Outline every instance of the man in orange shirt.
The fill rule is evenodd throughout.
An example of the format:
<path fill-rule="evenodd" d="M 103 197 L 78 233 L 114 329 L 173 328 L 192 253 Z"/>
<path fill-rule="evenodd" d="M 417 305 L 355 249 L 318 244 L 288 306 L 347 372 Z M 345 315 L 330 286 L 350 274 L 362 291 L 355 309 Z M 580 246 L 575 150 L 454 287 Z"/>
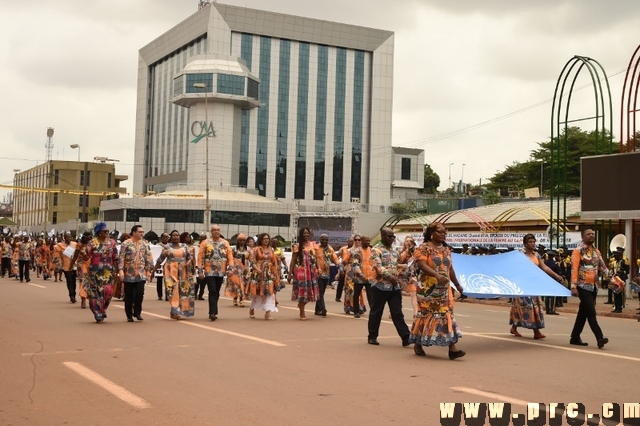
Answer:
<path fill-rule="evenodd" d="M 233 253 L 229 244 L 225 239 L 221 238 L 221 234 L 219 225 L 213 225 L 211 228 L 211 237 L 201 242 L 197 262 L 197 266 L 199 269 L 199 276 L 204 278 L 203 283 L 208 289 L 209 313 L 209 319 L 214 322 L 217 318 L 218 310 L 218 302 L 224 278 L 234 265 Z M 202 295 L 204 290 L 202 288 L 199 293 Z"/>
<path fill-rule="evenodd" d="M 329 238 L 327 234 L 322 234 L 320 237 L 320 245 L 316 250 L 316 256 L 319 276 L 318 278 L 319 296 L 316 301 L 315 310 L 315 315 L 327 316 L 326 306 L 324 300 L 324 296 L 327 286 L 330 282 L 330 271 L 331 263 L 338 265 L 338 259 L 333 248 L 328 244 Z"/>
<path fill-rule="evenodd" d="M 571 335 L 570 344 L 581 346 L 587 346 L 588 344 L 582 341 L 580 335 L 587 321 L 597 340 L 597 344 L 600 349 L 609 341 L 608 338 L 604 337 L 596 318 L 596 313 L 595 304 L 597 293 L 597 278 L 599 270 L 609 276 L 609 271 L 605 263 L 599 250 L 593 245 L 595 240 L 595 232 L 591 229 L 586 229 L 582 231 L 582 243 L 572 252 L 571 271 L 571 291 L 573 295 L 579 296 L 580 302 L 579 308 Z"/>
<path fill-rule="evenodd" d="M 67 231 L 64 235 L 64 241 L 59 243 L 54 246 L 54 251 L 53 256 L 59 260 L 57 264 L 61 265 L 65 278 L 71 303 L 76 303 L 76 285 L 77 277 L 75 268 L 72 264 L 71 260 L 75 252 L 76 242 L 72 240 L 71 233 Z"/>
<path fill-rule="evenodd" d="M 353 305 L 354 318 L 360 318 L 359 299 L 363 288 L 366 290 L 367 298 L 370 308 L 372 303 L 371 282 L 375 279 L 376 274 L 373 268 L 372 255 L 370 244 L 370 237 L 363 235 L 361 237 L 361 245 L 350 250 L 347 255 L 347 260 L 350 264 L 354 282 Z"/>

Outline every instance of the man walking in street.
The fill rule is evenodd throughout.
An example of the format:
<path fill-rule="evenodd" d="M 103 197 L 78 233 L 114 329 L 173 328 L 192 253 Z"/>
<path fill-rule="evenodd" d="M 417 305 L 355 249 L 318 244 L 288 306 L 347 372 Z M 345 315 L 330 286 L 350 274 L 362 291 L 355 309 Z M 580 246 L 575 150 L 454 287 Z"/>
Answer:
<path fill-rule="evenodd" d="M 609 342 L 608 338 L 604 337 L 596 318 L 596 312 L 595 305 L 597 293 L 597 278 L 599 270 L 609 276 L 609 270 L 608 270 L 600 252 L 594 245 L 595 239 L 595 232 L 591 229 L 586 229 L 582 231 L 582 243 L 572 252 L 571 287 L 572 295 L 576 295 L 580 298 L 580 303 L 574 326 L 571 333 L 570 344 L 581 346 L 587 346 L 588 344 L 582 341 L 580 336 L 587 321 L 597 340 L 598 348 L 602 348 Z"/>
<path fill-rule="evenodd" d="M 353 301 L 353 306 L 354 318 L 360 318 L 360 312 L 365 310 L 363 305 L 361 310 L 359 306 L 360 300 L 360 296 L 363 288 L 365 289 L 369 306 L 371 309 L 372 299 L 371 286 L 370 282 L 376 277 L 373 268 L 371 256 L 370 237 L 363 235 L 361 237 L 361 245 L 351 249 L 343 259 L 350 264 L 353 275 L 354 286 Z"/>
<path fill-rule="evenodd" d="M 375 277 L 372 281 L 371 292 L 374 300 L 370 302 L 371 308 L 368 324 L 368 344 L 379 345 L 377 340 L 384 307 L 388 304 L 393 323 L 402 341 L 403 346 L 408 346 L 410 333 L 408 326 L 405 322 L 402 310 L 402 295 L 401 288 L 398 278 L 398 262 L 399 254 L 397 250 L 392 247 L 395 240 L 394 230 L 384 227 L 381 231 L 381 241 L 372 250 L 372 258 Z"/>
<path fill-rule="evenodd" d="M 65 232 L 63 241 L 55 245 L 53 256 L 57 259 L 56 264 L 61 265 L 65 278 L 71 303 L 76 303 L 76 287 L 77 275 L 74 265 L 73 267 L 71 261 L 75 252 L 77 242 L 72 241 L 71 232 Z"/>
<path fill-rule="evenodd" d="M 1 275 L 4 279 L 4 277 L 7 272 L 10 279 L 13 275 L 11 269 L 11 260 L 13 252 L 11 237 L 7 235 L 1 243 Z"/>
<path fill-rule="evenodd" d="M 333 248 L 328 244 L 329 238 L 327 234 L 322 234 L 320 237 L 320 246 L 316 252 L 319 278 L 318 278 L 319 295 L 315 305 L 315 315 L 327 316 L 327 312 L 324 297 L 325 292 L 327 287 L 330 283 L 330 272 L 331 264 L 338 265 L 338 259 Z"/>
<path fill-rule="evenodd" d="M 163 269 L 162 265 L 155 271 L 156 287 L 158 298 L 158 300 L 162 300 L 163 290 L 165 294 L 164 300 L 167 301 L 166 290 L 164 287 L 163 273 Z M 169 233 L 163 232 L 160 237 L 160 242 L 157 244 L 164 250 L 169 248 Z"/>
<path fill-rule="evenodd" d="M 154 264 L 151 250 L 148 243 L 143 239 L 144 233 L 143 229 L 141 225 L 134 225 L 131 230 L 131 237 L 122 243 L 119 254 L 120 262 L 122 266 L 119 272 L 119 278 L 124 284 L 124 303 L 126 316 L 128 322 L 133 322 L 133 316 L 139 321 L 143 320 L 141 315 L 145 284 L 154 270 Z"/>
<path fill-rule="evenodd" d="M 214 322 L 217 318 L 218 310 L 218 302 L 224 278 L 234 265 L 233 253 L 228 242 L 222 238 L 219 225 L 213 225 L 211 228 L 211 237 L 201 242 L 197 262 L 197 266 L 199 269 L 199 276 L 204 278 L 203 283 L 208 289 L 209 315 L 209 319 Z M 204 288 L 200 288 L 200 298 L 204 292 Z"/>

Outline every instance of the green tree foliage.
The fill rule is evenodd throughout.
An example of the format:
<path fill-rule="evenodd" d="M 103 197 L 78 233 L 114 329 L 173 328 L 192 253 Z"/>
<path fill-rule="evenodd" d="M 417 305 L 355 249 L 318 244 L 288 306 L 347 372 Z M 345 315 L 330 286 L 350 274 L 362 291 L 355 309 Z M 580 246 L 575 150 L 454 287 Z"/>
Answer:
<path fill-rule="evenodd" d="M 495 192 L 489 192 L 491 191 L 484 193 L 483 199 L 484 205 L 489 205 L 496 204 L 502 202 L 502 198 Z"/>
<path fill-rule="evenodd" d="M 439 175 L 434 172 L 429 164 L 424 164 L 424 188 L 419 192 L 426 194 L 435 194 L 440 183 L 440 179 Z"/>
<path fill-rule="evenodd" d="M 526 188 L 539 187 L 542 173 L 543 185 L 543 194 L 549 194 L 551 173 L 554 172 L 554 185 L 561 194 L 565 191 L 565 176 L 559 171 L 566 170 L 566 196 L 580 196 L 580 158 L 593 155 L 618 152 L 620 146 L 615 142 L 608 142 L 610 138 L 610 132 L 584 131 L 577 127 L 570 127 L 553 141 L 542 142 L 538 144 L 540 148 L 532 151 L 530 160 L 522 163 L 515 162 L 490 178 L 490 183 L 486 185 L 489 190 L 499 191 L 502 196 L 510 196 Z M 551 148 L 554 152 L 554 168 L 551 163 Z M 566 141 L 566 156 L 565 153 L 565 139 Z"/>

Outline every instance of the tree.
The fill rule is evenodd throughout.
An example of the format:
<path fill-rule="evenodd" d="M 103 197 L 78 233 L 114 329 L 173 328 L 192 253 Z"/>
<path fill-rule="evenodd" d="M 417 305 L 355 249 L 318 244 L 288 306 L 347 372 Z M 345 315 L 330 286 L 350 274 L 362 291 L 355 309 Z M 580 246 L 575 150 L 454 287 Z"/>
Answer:
<path fill-rule="evenodd" d="M 435 194 L 440 183 L 440 179 L 439 175 L 434 172 L 429 164 L 424 164 L 424 188 L 420 192 L 424 194 Z"/>
<path fill-rule="evenodd" d="M 88 211 L 88 216 L 95 219 L 99 217 L 100 209 L 99 207 L 90 207 Z"/>
<path fill-rule="evenodd" d="M 501 199 L 500 195 L 495 192 L 489 191 L 484 194 L 483 199 L 484 205 L 489 205 L 496 204 L 502 202 L 502 197 Z"/>
<path fill-rule="evenodd" d="M 553 141 L 537 143 L 541 148 L 532 151 L 529 161 L 521 163 L 515 162 L 490 178 L 490 183 L 486 185 L 488 190 L 499 191 L 501 196 L 507 196 L 531 187 L 539 187 L 542 179 L 544 192 L 549 191 L 551 174 L 554 173 L 554 185 L 562 195 L 565 190 L 565 181 L 564 176 L 558 174 L 559 166 L 552 167 L 551 160 L 551 149 L 554 148 L 554 164 L 561 164 L 566 173 L 566 196 L 580 196 L 580 158 L 601 153 L 610 153 L 619 151 L 619 144 L 607 142 L 610 138 L 610 133 L 606 131 L 584 131 L 577 127 L 570 127 Z M 564 151 L 566 137 L 566 158 Z"/>

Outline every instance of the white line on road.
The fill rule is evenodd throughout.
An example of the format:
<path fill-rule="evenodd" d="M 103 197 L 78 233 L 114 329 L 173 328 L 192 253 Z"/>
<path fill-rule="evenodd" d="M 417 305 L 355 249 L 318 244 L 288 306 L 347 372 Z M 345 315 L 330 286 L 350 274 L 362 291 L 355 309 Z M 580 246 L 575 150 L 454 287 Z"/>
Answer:
<path fill-rule="evenodd" d="M 46 288 L 48 287 L 32 283 L 28 283 L 28 285 L 40 288 Z"/>
<path fill-rule="evenodd" d="M 186 325 L 200 328 L 220 333 L 229 335 L 270 345 L 278 347 L 283 347 L 287 346 L 286 344 L 271 340 L 264 339 L 253 336 L 248 335 L 212 327 L 193 322 L 187 321 L 180 321 L 170 320 L 178 323 Z M 145 315 L 163 319 L 168 319 L 167 316 L 156 314 L 144 311 L 143 312 Z M 124 306 L 115 305 L 116 307 L 124 309 Z"/>
<path fill-rule="evenodd" d="M 75 362 L 63 362 L 64 365 L 85 378 L 96 384 L 128 404 L 136 408 L 143 409 L 150 408 L 151 404 L 120 386 L 112 382 L 104 377 L 84 366 Z"/>
<path fill-rule="evenodd" d="M 531 341 L 509 337 L 500 337 L 491 335 L 488 333 L 475 333 L 465 332 L 466 335 L 489 339 L 498 340 L 521 344 L 544 347 L 567 351 L 587 354 L 631 361 L 640 362 L 640 358 L 614 354 L 599 350 L 598 351 L 568 347 L 542 343 L 537 341 Z"/>
<path fill-rule="evenodd" d="M 498 400 L 504 402 L 523 406 L 527 406 L 528 402 L 503 395 L 491 392 L 482 391 L 471 388 L 463 387 L 451 387 L 452 390 L 470 394 L 478 396 L 490 398 Z"/>

